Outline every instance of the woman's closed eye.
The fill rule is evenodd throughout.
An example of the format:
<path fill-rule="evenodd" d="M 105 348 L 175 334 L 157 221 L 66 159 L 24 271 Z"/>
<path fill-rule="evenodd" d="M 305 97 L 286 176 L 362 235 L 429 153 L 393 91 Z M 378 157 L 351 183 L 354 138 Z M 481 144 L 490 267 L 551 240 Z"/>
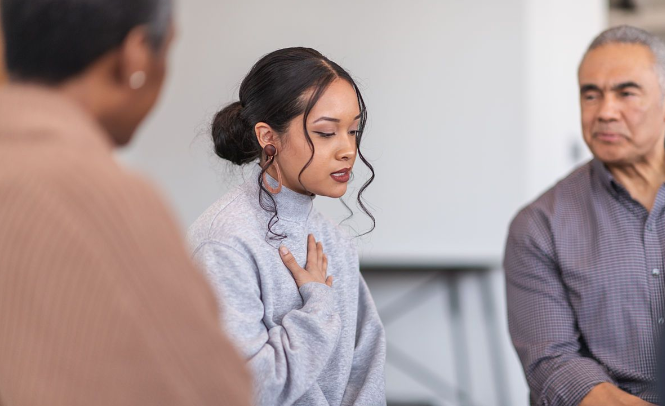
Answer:
<path fill-rule="evenodd" d="M 325 138 L 329 138 L 336 135 L 336 133 L 334 132 L 326 133 L 328 132 L 312 131 L 316 134 L 320 136 Z M 361 134 L 361 130 L 353 130 L 348 132 L 348 134 L 357 137 Z"/>

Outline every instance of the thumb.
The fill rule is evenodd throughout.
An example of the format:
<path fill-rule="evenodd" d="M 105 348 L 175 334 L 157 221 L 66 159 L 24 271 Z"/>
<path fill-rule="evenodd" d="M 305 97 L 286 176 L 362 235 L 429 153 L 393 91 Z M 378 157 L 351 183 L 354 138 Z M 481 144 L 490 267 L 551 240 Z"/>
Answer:
<path fill-rule="evenodd" d="M 325 282 L 327 286 L 332 287 L 333 285 L 333 278 L 334 277 L 330 276 L 326 279 L 326 282 Z"/>
<path fill-rule="evenodd" d="M 279 251 L 281 258 L 284 264 L 294 276 L 302 272 L 303 270 L 298 264 L 295 259 L 286 246 L 280 245 Z"/>

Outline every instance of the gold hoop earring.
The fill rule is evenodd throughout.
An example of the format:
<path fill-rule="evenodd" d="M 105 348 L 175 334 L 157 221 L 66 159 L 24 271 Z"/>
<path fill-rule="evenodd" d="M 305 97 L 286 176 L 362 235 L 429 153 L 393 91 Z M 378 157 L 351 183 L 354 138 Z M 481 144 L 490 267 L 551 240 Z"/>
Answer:
<path fill-rule="evenodd" d="M 264 187 L 272 194 L 276 194 L 280 193 L 283 185 L 281 171 L 278 164 L 275 159 L 277 154 L 277 150 L 275 146 L 271 144 L 267 144 L 264 148 L 264 152 L 267 158 L 266 163 L 264 167 L 263 180 Z M 267 179 L 267 170 L 271 165 L 275 166 L 277 173 L 277 179 L 278 185 L 276 188 L 272 187 Z"/>

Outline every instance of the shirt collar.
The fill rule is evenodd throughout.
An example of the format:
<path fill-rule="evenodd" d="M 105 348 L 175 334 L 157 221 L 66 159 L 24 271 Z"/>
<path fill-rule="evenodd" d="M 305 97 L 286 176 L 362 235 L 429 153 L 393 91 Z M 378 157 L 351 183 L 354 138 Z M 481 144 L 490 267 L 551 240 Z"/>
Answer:
<path fill-rule="evenodd" d="M 616 192 L 618 188 L 623 188 L 616 180 L 612 174 L 602 161 L 598 160 L 597 158 L 593 158 L 592 163 L 593 170 L 595 178 L 605 187 L 612 192 Z"/>

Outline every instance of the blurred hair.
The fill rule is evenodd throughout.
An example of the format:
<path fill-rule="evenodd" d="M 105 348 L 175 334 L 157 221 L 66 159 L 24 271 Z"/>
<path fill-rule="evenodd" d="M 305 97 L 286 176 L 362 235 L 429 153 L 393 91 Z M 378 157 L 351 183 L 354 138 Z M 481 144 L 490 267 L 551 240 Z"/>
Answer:
<path fill-rule="evenodd" d="M 81 73 L 100 57 L 121 45 L 131 30 L 139 26 L 145 26 L 152 46 L 157 49 L 162 45 L 169 28 L 172 14 L 173 0 L 2 0 L 2 26 L 5 38 L 5 51 L 7 71 L 12 79 L 55 84 L 62 82 Z"/>

